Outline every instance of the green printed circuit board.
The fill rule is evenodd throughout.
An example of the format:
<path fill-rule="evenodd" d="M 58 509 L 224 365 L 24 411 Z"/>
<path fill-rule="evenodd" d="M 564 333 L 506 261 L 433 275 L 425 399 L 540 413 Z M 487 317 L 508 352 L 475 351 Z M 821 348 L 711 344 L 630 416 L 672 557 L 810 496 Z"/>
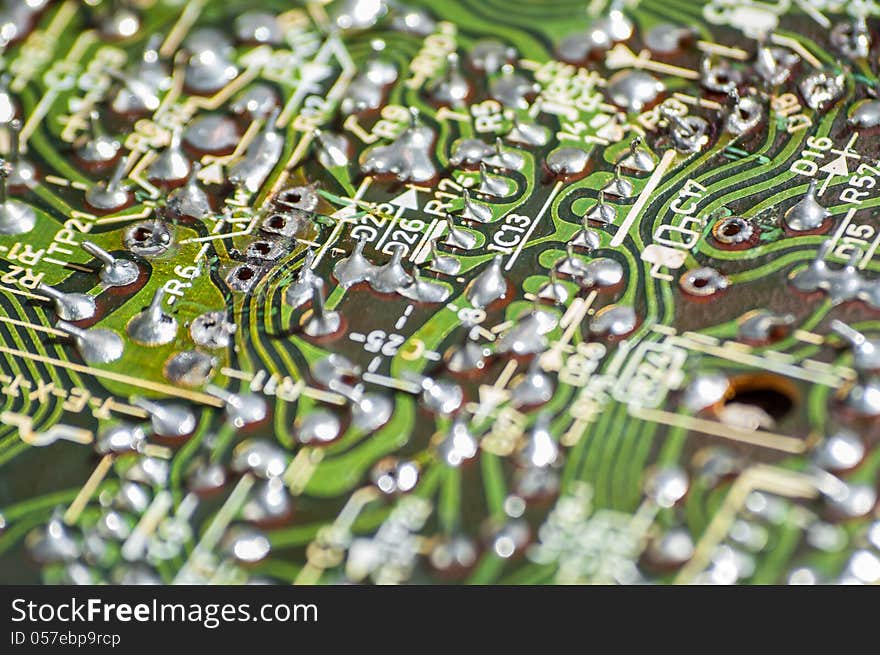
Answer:
<path fill-rule="evenodd" d="M 880 212 L 880 3 L 867 0 L 313 0 L 5 0 L 0 12 L 0 584 L 169 584 L 812 584 L 880 582 Z"/>

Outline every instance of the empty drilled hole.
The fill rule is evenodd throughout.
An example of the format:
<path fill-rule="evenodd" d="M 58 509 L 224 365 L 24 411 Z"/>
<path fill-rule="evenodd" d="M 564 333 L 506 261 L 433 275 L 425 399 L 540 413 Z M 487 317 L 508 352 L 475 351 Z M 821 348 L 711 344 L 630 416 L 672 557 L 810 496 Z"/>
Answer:
<path fill-rule="evenodd" d="M 270 217 L 267 222 L 268 226 L 274 229 L 283 229 L 286 224 L 286 220 L 282 215 L 276 214 Z"/>
<path fill-rule="evenodd" d="M 152 230 L 148 228 L 144 227 L 137 227 L 132 236 L 135 241 L 140 242 L 147 242 L 152 238 L 153 234 Z"/>
<path fill-rule="evenodd" d="M 778 422 L 790 414 L 798 402 L 799 394 L 795 386 L 789 381 L 779 376 L 764 374 L 737 376 L 731 382 L 732 394 L 724 403 L 728 406 L 732 404 L 750 406 L 761 410 L 771 417 L 774 422 Z"/>

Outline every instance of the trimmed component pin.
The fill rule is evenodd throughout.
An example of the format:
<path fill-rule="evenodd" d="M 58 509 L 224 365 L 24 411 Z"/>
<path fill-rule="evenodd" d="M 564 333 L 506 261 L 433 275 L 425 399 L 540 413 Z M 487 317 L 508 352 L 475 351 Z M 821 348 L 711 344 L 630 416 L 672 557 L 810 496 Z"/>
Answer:
<path fill-rule="evenodd" d="M 642 138 L 636 137 L 630 143 L 629 153 L 620 160 L 621 167 L 639 172 L 650 172 L 654 170 L 655 166 L 655 162 L 649 151 L 642 147 Z"/>
<path fill-rule="evenodd" d="M 317 128 L 313 130 L 313 141 L 316 145 L 317 156 L 318 160 L 324 168 L 340 167 L 347 166 L 350 161 L 349 153 L 351 149 L 350 143 L 346 137 L 340 134 L 329 132 L 325 132 Z"/>
<path fill-rule="evenodd" d="M 621 171 L 621 167 L 619 164 L 615 166 L 614 177 L 603 187 L 602 191 L 606 194 L 622 198 L 628 198 L 633 195 L 634 189 L 633 184 L 628 180 L 622 177 Z"/>
<path fill-rule="evenodd" d="M 483 369 L 485 366 L 485 359 L 488 354 L 487 349 L 480 345 L 472 335 L 468 332 L 465 337 L 464 341 L 460 344 L 451 346 L 447 351 L 445 357 L 448 369 L 455 373 L 468 373 L 474 371 Z"/>
<path fill-rule="evenodd" d="M 816 180 L 811 180 L 806 194 L 800 201 L 785 212 L 784 219 L 785 224 L 790 230 L 801 232 L 814 230 L 820 228 L 826 219 L 831 216 L 831 212 L 820 204 L 816 196 L 816 190 L 817 184 Z"/>
<path fill-rule="evenodd" d="M 495 145 L 493 154 L 485 160 L 487 164 L 499 169 L 510 170 L 521 170 L 525 164 L 525 159 L 522 154 L 515 150 L 505 150 L 503 146 L 503 142 L 500 136 L 496 136 Z"/>
<path fill-rule="evenodd" d="M 337 380 L 331 380 L 328 385 L 330 389 L 346 397 L 351 403 L 351 410 L 352 424 L 359 430 L 366 432 L 373 432 L 387 423 L 393 413 L 394 403 L 385 395 L 369 392 L 365 393 L 358 387 L 350 386 Z"/>
<path fill-rule="evenodd" d="M 463 250 L 471 250 L 477 245 L 477 237 L 470 232 L 460 228 L 455 225 L 453 214 L 446 213 L 447 233 L 445 243 L 449 246 Z"/>
<path fill-rule="evenodd" d="M 108 287 L 120 287 L 129 285 L 136 281 L 140 272 L 138 266 L 130 260 L 117 258 L 91 241 L 84 241 L 81 245 L 84 250 L 102 263 L 99 276 L 104 285 Z"/>
<path fill-rule="evenodd" d="M 191 168 L 191 163 L 181 147 L 181 132 L 179 128 L 173 131 L 169 144 L 148 168 L 148 176 L 150 180 L 163 184 L 176 184 L 188 178 Z"/>
<path fill-rule="evenodd" d="M 94 110 L 89 114 L 89 134 L 76 145 L 75 154 L 85 163 L 96 167 L 107 165 L 116 159 L 121 149 L 121 143 L 116 139 L 106 134 L 101 126 L 98 111 Z"/>
<path fill-rule="evenodd" d="M 130 156 L 121 159 L 114 170 L 109 180 L 100 182 L 92 186 L 85 194 L 86 202 L 95 209 L 106 212 L 116 211 L 128 205 L 130 198 L 129 192 L 126 186 L 121 183 L 126 172 Z"/>
<path fill-rule="evenodd" d="M 514 405 L 519 407 L 540 405 L 550 400 L 553 394 L 553 383 L 549 376 L 542 370 L 539 357 L 534 357 L 530 363 L 527 371 L 511 389 L 511 399 Z"/>
<path fill-rule="evenodd" d="M 448 466 L 456 468 L 466 461 L 475 458 L 479 451 L 479 445 L 462 415 L 458 415 L 454 419 L 447 432 L 437 445 L 437 454 L 441 461 Z"/>
<path fill-rule="evenodd" d="M 444 254 L 439 250 L 438 241 L 438 237 L 435 237 L 430 240 L 431 254 L 431 269 L 439 273 L 450 275 L 454 275 L 458 273 L 460 269 L 460 262 L 453 256 Z"/>
<path fill-rule="evenodd" d="M 52 300 L 59 318 L 65 321 L 77 321 L 91 319 L 96 313 L 95 299 L 88 295 L 79 293 L 65 293 L 45 284 L 40 284 L 35 291 L 41 294 L 47 296 Z"/>
<path fill-rule="evenodd" d="M 231 183 L 244 188 L 253 193 L 257 192 L 262 186 L 281 156 L 284 145 L 284 138 L 275 128 L 280 109 L 276 107 L 265 122 L 263 129 L 250 145 L 243 157 L 229 169 L 228 178 Z"/>
<path fill-rule="evenodd" d="M 200 162 L 194 162 L 189 175 L 185 184 L 172 192 L 168 198 L 168 208 L 179 216 L 185 216 L 200 219 L 208 218 L 213 212 L 208 197 L 199 184 L 198 177 L 201 167 Z"/>
<path fill-rule="evenodd" d="M 4 160 L 0 160 L 0 235 L 15 235 L 27 233 L 36 225 L 36 215 L 32 208 L 20 201 L 9 198 L 7 192 L 8 179 L 12 171 L 8 163 Z"/>
<path fill-rule="evenodd" d="M 334 268 L 334 274 L 340 285 L 347 289 L 354 285 L 364 281 L 370 280 L 375 275 L 377 267 L 363 255 L 363 250 L 367 242 L 366 237 L 360 237 L 356 243 L 352 252 L 349 256 L 338 261 Z"/>
<path fill-rule="evenodd" d="M 130 400 L 132 405 L 143 409 L 149 413 L 153 432 L 159 435 L 169 437 L 180 437 L 190 434 L 195 430 L 197 423 L 195 415 L 189 407 L 179 404 L 163 404 L 139 397 L 135 397 Z"/>
<path fill-rule="evenodd" d="M 437 81 L 429 85 L 428 90 L 432 99 L 440 105 L 459 107 L 463 106 L 470 93 L 470 86 L 467 79 L 461 72 L 458 54 L 451 51 L 447 56 L 447 64 L 445 72 Z"/>
<path fill-rule="evenodd" d="M 549 271 L 549 281 L 542 284 L 538 292 L 538 298 L 551 300 L 555 304 L 563 305 L 567 302 L 569 295 L 568 289 L 559 281 L 556 267 L 554 264 Z"/>
<path fill-rule="evenodd" d="M 315 254 L 313 250 L 308 250 L 305 255 L 296 280 L 289 285 L 285 292 L 285 300 L 291 307 L 296 308 L 307 302 L 312 294 L 312 284 L 315 278 L 312 266 L 315 258 Z"/>
<path fill-rule="evenodd" d="M 599 191 L 597 202 L 584 215 L 585 222 L 592 221 L 604 224 L 611 224 L 615 223 L 617 216 L 617 211 L 615 207 L 607 203 L 605 199 L 605 191 Z"/>
<path fill-rule="evenodd" d="M 84 361 L 89 364 L 109 363 L 117 360 L 122 356 L 124 347 L 122 339 L 115 333 L 109 330 L 100 328 L 84 329 L 76 326 L 66 321 L 61 320 L 57 322 L 56 327 L 64 332 L 73 340 L 74 344 Z"/>
<path fill-rule="evenodd" d="M 496 300 L 503 299 L 507 294 L 507 283 L 502 273 L 501 268 L 502 256 L 497 254 L 487 268 L 471 281 L 466 290 L 467 299 L 475 308 L 484 308 Z"/>
<path fill-rule="evenodd" d="M 870 339 L 841 320 L 833 320 L 830 325 L 831 329 L 850 344 L 854 359 L 854 367 L 861 371 L 874 371 L 880 369 L 880 339 Z"/>
<path fill-rule="evenodd" d="M 479 191 L 484 194 L 489 196 L 501 198 L 507 196 L 510 192 L 506 179 L 502 177 L 490 174 L 487 165 L 482 161 L 479 166 Z"/>
<path fill-rule="evenodd" d="M 420 269 L 417 265 L 413 270 L 413 282 L 408 286 L 398 290 L 398 294 L 417 302 L 426 302 L 433 303 L 444 302 L 449 298 L 450 290 L 443 284 L 422 277 Z"/>
<path fill-rule="evenodd" d="M 328 336 L 338 331 L 341 326 L 341 318 L 338 312 L 326 310 L 324 302 L 324 283 L 322 279 L 316 277 L 312 282 L 312 311 L 305 315 L 301 321 L 302 329 L 308 336 L 315 337 Z"/>
<path fill-rule="evenodd" d="M 156 291 L 149 306 L 144 310 L 130 319 L 127 326 L 127 333 L 133 340 L 142 345 L 151 346 L 157 346 L 169 343 L 175 339 L 178 327 L 177 319 L 165 313 L 162 307 L 162 303 L 165 293 L 164 287 L 160 287 Z"/>
<path fill-rule="evenodd" d="M 401 244 L 395 244 L 391 258 L 388 262 L 375 270 L 369 281 L 372 288 L 379 293 L 393 293 L 412 284 L 413 278 L 406 272 L 401 263 L 406 248 Z"/>
<path fill-rule="evenodd" d="M 462 219 L 483 223 L 488 223 L 492 221 L 493 217 L 492 209 L 488 206 L 474 201 L 471 196 L 469 190 L 465 188 L 462 192 L 463 202 L 463 207 L 460 215 Z"/>
<path fill-rule="evenodd" d="M 259 422 L 265 419 L 267 415 L 267 406 L 265 400 L 259 395 L 252 393 L 233 393 L 214 385 L 207 385 L 206 391 L 224 401 L 226 405 L 225 410 L 227 418 L 238 429 L 250 424 Z"/>
<path fill-rule="evenodd" d="M 29 188 L 33 186 L 36 181 L 37 173 L 35 167 L 27 160 L 21 157 L 20 142 L 20 136 L 22 125 L 20 120 L 14 119 L 7 124 L 8 135 L 10 142 L 10 147 L 9 162 L 11 166 L 11 170 L 7 180 L 8 187 L 14 190 Z"/>

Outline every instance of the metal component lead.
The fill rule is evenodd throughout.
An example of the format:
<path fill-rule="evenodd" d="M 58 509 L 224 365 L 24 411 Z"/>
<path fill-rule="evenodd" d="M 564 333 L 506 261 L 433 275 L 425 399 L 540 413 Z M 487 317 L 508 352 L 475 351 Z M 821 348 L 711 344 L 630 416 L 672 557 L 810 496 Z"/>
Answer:
<path fill-rule="evenodd" d="M 536 418 L 534 423 L 517 454 L 517 462 L 520 466 L 544 468 L 556 464 L 560 457 L 559 446 L 549 430 L 552 416 L 549 412 L 541 412 Z"/>
<path fill-rule="evenodd" d="M 458 415 L 454 419 L 446 434 L 437 446 L 437 453 L 443 463 L 451 467 L 457 467 L 476 456 L 479 449 L 478 442 L 471 432 L 462 415 Z"/>
<path fill-rule="evenodd" d="M 449 160 L 450 165 L 455 166 L 475 166 L 492 156 L 495 151 L 492 146 L 479 139 L 473 138 L 464 138 L 456 141 L 453 145 Z"/>
<path fill-rule="evenodd" d="M 821 71 L 810 74 L 801 81 L 799 88 L 808 106 L 813 109 L 824 109 L 838 100 L 845 91 L 845 77 L 842 73 L 835 75 Z"/>
<path fill-rule="evenodd" d="M 502 256 L 497 254 L 485 269 L 471 281 L 466 290 L 467 299 L 475 308 L 484 308 L 497 300 L 505 298 L 508 292 L 507 282 L 504 277 L 501 270 Z"/>
<path fill-rule="evenodd" d="M 213 94 L 221 89 L 238 75 L 238 69 L 232 61 L 235 53 L 232 45 L 221 30 L 213 28 L 202 28 L 190 33 L 183 45 L 191 54 L 185 68 L 185 86 L 197 94 Z"/>
<path fill-rule="evenodd" d="M 515 356 L 523 356 L 543 352 L 547 346 L 547 340 L 546 335 L 556 327 L 558 319 L 555 313 L 538 307 L 536 302 L 536 307 L 517 319 L 517 321 L 496 340 L 496 352 L 502 354 L 511 354 Z"/>
<path fill-rule="evenodd" d="M 324 303 L 324 283 L 322 279 L 316 277 L 312 282 L 312 310 L 304 316 L 301 322 L 304 333 L 312 337 L 320 337 L 329 335 L 339 331 L 341 324 L 341 318 L 338 312 L 326 310 Z"/>
<path fill-rule="evenodd" d="M 492 209 L 488 206 L 477 202 L 473 200 L 468 189 L 464 188 L 462 191 L 463 203 L 463 208 L 460 215 L 462 219 L 470 220 L 481 223 L 488 223 L 492 221 L 493 217 Z"/>
<path fill-rule="evenodd" d="M 236 324 L 227 320 L 225 312 L 221 311 L 212 311 L 197 316 L 190 325 L 190 336 L 197 345 L 209 348 L 224 348 L 228 347 L 237 329 Z"/>
<path fill-rule="evenodd" d="M 154 433 L 168 437 L 181 437 L 192 433 L 197 425 L 197 418 L 191 409 L 181 404 L 171 403 L 165 404 L 140 397 L 131 398 L 131 404 L 148 412 L 150 416 L 151 427 Z"/>
<path fill-rule="evenodd" d="M 727 117 L 725 125 L 728 132 L 735 135 L 740 135 L 758 126 L 761 122 L 763 118 L 763 108 L 756 96 L 747 96 L 741 99 L 735 87 L 730 90 L 729 95 L 732 106 L 730 112 Z"/>
<path fill-rule="evenodd" d="M 10 150 L 8 162 L 11 169 L 7 178 L 7 185 L 13 189 L 29 189 L 36 183 L 37 172 L 33 164 L 21 156 L 21 145 L 20 136 L 22 125 L 20 120 L 14 119 L 7 124 L 7 131 L 10 143 Z"/>
<path fill-rule="evenodd" d="M 501 69 L 501 75 L 490 80 L 489 85 L 489 95 L 505 107 L 518 110 L 529 109 L 529 97 L 540 92 L 541 88 L 538 84 L 531 82 L 522 75 L 515 72 L 513 66 L 509 64 L 504 64 Z"/>
<path fill-rule="evenodd" d="M 631 69 L 617 72 L 608 80 L 606 90 L 611 100 L 614 104 L 631 112 L 641 112 L 645 106 L 654 102 L 665 89 L 665 84 L 645 71 Z"/>
<path fill-rule="evenodd" d="M 460 228 L 455 225 L 453 214 L 446 213 L 447 233 L 445 243 L 450 246 L 462 250 L 471 250 L 477 245 L 477 237 L 472 233 Z"/>
<path fill-rule="evenodd" d="M 422 390 L 421 396 L 423 405 L 432 411 L 441 414 L 448 415 L 458 410 L 464 399 L 463 389 L 458 385 L 449 381 L 435 380 L 429 377 L 422 377 L 418 384 Z"/>
<path fill-rule="evenodd" d="M 880 126 L 880 100 L 872 99 L 862 101 L 855 106 L 848 120 L 849 124 L 858 129 L 872 128 Z"/>
<path fill-rule="evenodd" d="M 501 137 L 497 136 L 495 142 L 495 147 L 492 155 L 484 160 L 487 164 L 497 169 L 508 170 L 521 170 L 525 164 L 525 158 L 520 152 L 513 150 L 504 150 L 503 143 Z"/>
<path fill-rule="evenodd" d="M 661 107 L 661 115 L 670 123 L 669 136 L 676 150 L 683 153 L 693 153 L 699 151 L 708 141 L 707 133 L 709 126 L 708 122 L 699 116 L 689 115 L 682 117 L 673 112 Z"/>
<path fill-rule="evenodd" d="M 96 314 L 96 306 L 94 298 L 86 294 L 78 293 L 65 293 L 42 283 L 35 289 L 39 293 L 49 297 L 54 303 L 59 318 L 65 321 L 77 321 L 91 319 Z"/>
<path fill-rule="evenodd" d="M 380 293 L 392 293 L 397 292 L 413 283 L 413 279 L 404 269 L 401 262 L 406 249 L 403 244 L 394 244 L 393 252 L 389 261 L 375 270 L 368 280 L 371 287 L 376 291 Z"/>
<path fill-rule="evenodd" d="M 417 302 L 435 303 L 444 302 L 449 298 L 451 292 L 445 285 L 423 278 L 419 266 L 413 267 L 413 280 L 411 284 L 398 290 L 398 294 Z"/>
<path fill-rule="evenodd" d="M 45 525 L 34 528 L 27 535 L 25 539 L 25 546 L 30 556 L 40 564 L 50 564 L 76 560 L 80 555 L 81 547 L 74 538 L 69 527 L 64 522 L 60 511 L 56 511 Z"/>
<path fill-rule="evenodd" d="M 538 297 L 544 299 L 550 300 L 556 304 L 562 305 L 567 302 L 569 295 L 568 289 L 562 283 L 558 281 L 558 276 L 555 264 L 549 271 L 549 281 L 542 284 L 538 292 Z"/>
<path fill-rule="evenodd" d="M 394 404 L 387 396 L 371 392 L 365 393 L 358 387 L 352 387 L 335 380 L 329 383 L 328 387 L 346 397 L 351 403 L 352 424 L 359 430 L 366 432 L 372 432 L 379 429 L 388 422 L 393 412 Z"/>
<path fill-rule="evenodd" d="M 313 250 L 308 250 L 305 255 L 296 280 L 288 286 L 285 292 L 285 300 L 289 305 L 295 309 L 305 303 L 312 297 L 313 291 L 313 283 L 316 277 L 312 269 L 312 264 L 316 255 Z"/>
<path fill-rule="evenodd" d="M 340 167 L 344 167 L 348 165 L 350 161 L 349 153 L 351 149 L 348 139 L 343 135 L 331 132 L 322 131 L 316 128 L 313 132 L 314 139 L 317 144 L 317 157 L 319 161 L 325 168 Z"/>
<path fill-rule="evenodd" d="M 835 319 L 830 324 L 831 330 L 847 341 L 851 348 L 853 355 L 855 368 L 862 371 L 874 371 L 880 369 L 880 339 L 876 338 L 870 339 L 860 332 L 854 329 L 842 321 Z"/>
<path fill-rule="evenodd" d="M 306 445 L 321 446 L 334 441 L 340 437 L 341 425 L 339 418 L 327 409 L 318 408 L 310 412 L 295 424 L 297 440 L 301 443 Z"/>
<path fill-rule="evenodd" d="M 136 281 L 140 273 L 140 269 L 133 261 L 115 257 L 91 241 L 83 241 L 81 247 L 88 253 L 99 260 L 102 264 L 98 275 L 106 287 L 117 287 L 126 286 Z"/>
<path fill-rule="evenodd" d="M 633 331 L 638 324 L 638 318 L 635 311 L 631 306 L 625 305 L 608 305 L 597 312 L 591 325 L 590 330 L 593 334 L 602 335 L 606 335 L 614 337 L 621 337 L 626 335 Z"/>
<path fill-rule="evenodd" d="M 94 110 L 89 113 L 89 135 L 76 146 L 75 151 L 77 156 L 86 163 L 98 166 L 108 164 L 116 159 L 122 147 L 120 141 L 106 134 L 101 126 L 98 111 Z"/>
<path fill-rule="evenodd" d="M 840 22 L 831 29 L 830 36 L 831 42 L 843 55 L 851 59 L 862 59 L 868 57 L 872 46 L 870 33 L 865 14 L 854 16 L 852 22 Z"/>
<path fill-rule="evenodd" d="M 488 354 L 488 350 L 479 345 L 474 337 L 468 334 L 462 344 L 457 346 L 451 346 L 446 353 L 447 368 L 454 373 L 466 373 L 485 368 L 485 359 Z"/>
<path fill-rule="evenodd" d="M 176 184 L 186 179 L 190 175 L 191 164 L 181 147 L 181 130 L 177 127 L 172 133 L 169 144 L 150 165 L 147 172 L 149 179 L 166 184 Z"/>
<path fill-rule="evenodd" d="M 437 272 L 448 275 L 456 275 L 460 269 L 460 262 L 453 256 L 443 254 L 439 249 L 438 245 L 439 237 L 435 237 L 430 240 L 431 254 L 431 269 Z"/>
<path fill-rule="evenodd" d="M 612 205 L 606 203 L 605 196 L 605 191 L 600 191 L 598 195 L 598 200 L 584 215 L 583 225 L 585 230 L 589 221 L 592 221 L 604 224 L 614 224 L 617 217 L 617 209 Z"/>
<path fill-rule="evenodd" d="M 549 140 L 548 129 L 541 125 L 534 123 L 523 123 L 515 113 L 513 119 L 513 124 L 510 131 L 506 134 L 506 139 L 512 142 L 535 147 L 543 146 L 547 144 Z"/>
<path fill-rule="evenodd" d="M 417 123 L 417 115 L 414 109 L 412 123 L 391 145 L 374 147 L 365 153 L 362 163 L 363 172 L 369 174 L 394 174 L 399 181 L 425 182 L 435 177 L 437 172 L 431 158 L 430 150 L 435 136 L 432 128 Z"/>
<path fill-rule="evenodd" d="M 64 320 L 57 321 L 56 327 L 71 337 L 78 351 L 85 362 L 89 364 L 114 362 L 122 356 L 124 348 L 122 340 L 117 334 L 109 330 L 97 328 L 87 329 L 80 328 Z"/>
<path fill-rule="evenodd" d="M 347 289 L 354 285 L 364 281 L 371 280 L 374 276 L 377 269 L 376 265 L 369 261 L 363 254 L 363 250 L 367 242 L 366 237 L 361 237 L 357 241 L 352 252 L 349 256 L 338 261 L 334 267 L 334 274 L 337 280 L 342 287 Z"/>
<path fill-rule="evenodd" d="M 548 402 L 552 397 L 554 389 L 551 378 L 542 369 L 540 363 L 540 357 L 534 357 L 530 363 L 527 372 L 515 384 L 511 390 L 511 400 L 515 406 L 535 406 Z"/>
<path fill-rule="evenodd" d="M 149 306 L 129 320 L 127 327 L 127 334 L 137 343 L 148 346 L 158 346 L 172 342 L 176 337 L 178 326 L 177 320 L 163 310 L 162 303 L 165 293 L 164 287 L 159 287 L 155 292 Z"/>
<path fill-rule="evenodd" d="M 641 146 L 643 140 L 639 137 L 635 137 L 630 143 L 630 147 L 628 152 L 619 162 L 622 167 L 631 170 L 639 172 L 650 172 L 654 170 L 655 166 L 654 159 L 648 150 Z"/>
<path fill-rule="evenodd" d="M 470 86 L 467 79 L 461 72 L 457 53 L 451 51 L 447 56 L 447 64 L 445 72 L 432 84 L 428 88 L 431 98 L 440 105 L 459 107 L 463 106 L 470 93 Z"/>
<path fill-rule="evenodd" d="M 8 179 L 11 173 L 10 167 L 5 160 L 0 160 L 0 235 L 16 235 L 30 232 L 36 224 L 36 215 L 33 209 L 27 205 L 17 200 L 8 197 Z"/>
<path fill-rule="evenodd" d="M 754 65 L 755 72 L 770 86 L 778 86 L 783 84 L 789 79 L 792 69 L 800 60 L 799 56 L 792 52 L 783 48 L 775 47 L 762 43 L 757 50 L 756 61 Z"/>
<path fill-rule="evenodd" d="M 226 417 L 237 429 L 253 423 L 257 423 L 265 419 L 267 415 L 267 404 L 263 397 L 254 393 L 247 392 L 243 393 L 234 393 L 214 385 L 208 385 L 204 390 L 224 401 Z"/>
<path fill-rule="evenodd" d="M 96 209 L 107 212 L 117 211 L 129 204 L 130 197 L 128 188 L 121 183 L 126 172 L 131 155 L 121 158 L 116 166 L 109 180 L 100 182 L 89 188 L 85 195 L 85 199 L 88 204 Z"/>
<path fill-rule="evenodd" d="M 169 193 L 167 207 L 179 216 L 184 216 L 199 219 L 208 218 L 213 212 L 207 195 L 199 184 L 198 175 L 201 169 L 201 164 L 195 161 L 192 165 L 186 184 Z"/>
<path fill-rule="evenodd" d="M 586 169 L 589 163 L 589 156 L 587 152 L 580 148 L 576 147 L 562 147 L 554 150 L 548 154 L 545 161 L 547 169 L 554 175 L 564 177 L 578 175 L 582 174 Z"/>
<path fill-rule="evenodd" d="M 256 193 L 261 187 L 279 160 L 284 146 L 284 139 L 275 128 L 275 123 L 280 112 L 280 108 L 275 108 L 267 119 L 261 132 L 248 147 L 243 157 L 229 169 L 228 178 L 235 185 L 243 187 L 252 193 Z"/>
<path fill-rule="evenodd" d="M 816 196 L 817 181 L 813 179 L 809 184 L 808 190 L 800 201 L 785 212 L 783 219 L 787 228 L 796 231 L 810 231 L 820 228 L 826 219 L 831 216 L 831 212 L 820 204 Z"/>
<path fill-rule="evenodd" d="M 480 181 L 479 186 L 479 191 L 484 194 L 494 197 L 506 197 L 510 192 L 508 184 L 505 178 L 498 176 L 489 174 L 488 169 L 485 163 L 481 162 L 479 168 Z"/>
<path fill-rule="evenodd" d="M 606 194 L 622 198 L 627 198 L 631 197 L 634 191 L 634 185 L 629 181 L 621 176 L 621 165 L 616 165 L 613 178 L 603 187 L 602 191 Z"/>

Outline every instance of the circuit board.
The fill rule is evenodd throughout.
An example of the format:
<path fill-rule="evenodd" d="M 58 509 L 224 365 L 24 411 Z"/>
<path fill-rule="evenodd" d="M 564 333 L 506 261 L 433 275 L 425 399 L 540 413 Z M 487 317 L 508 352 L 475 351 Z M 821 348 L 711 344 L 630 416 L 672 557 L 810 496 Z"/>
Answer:
<path fill-rule="evenodd" d="M 878 3 L 863 0 L 589 0 L 349 0 L 305 2 L 218 0 L 6 0 L 0 10 L 0 423 L 0 583 L 376 584 L 749 584 L 874 583 L 880 581 L 880 521 L 877 508 L 880 427 L 880 293 Z"/>

